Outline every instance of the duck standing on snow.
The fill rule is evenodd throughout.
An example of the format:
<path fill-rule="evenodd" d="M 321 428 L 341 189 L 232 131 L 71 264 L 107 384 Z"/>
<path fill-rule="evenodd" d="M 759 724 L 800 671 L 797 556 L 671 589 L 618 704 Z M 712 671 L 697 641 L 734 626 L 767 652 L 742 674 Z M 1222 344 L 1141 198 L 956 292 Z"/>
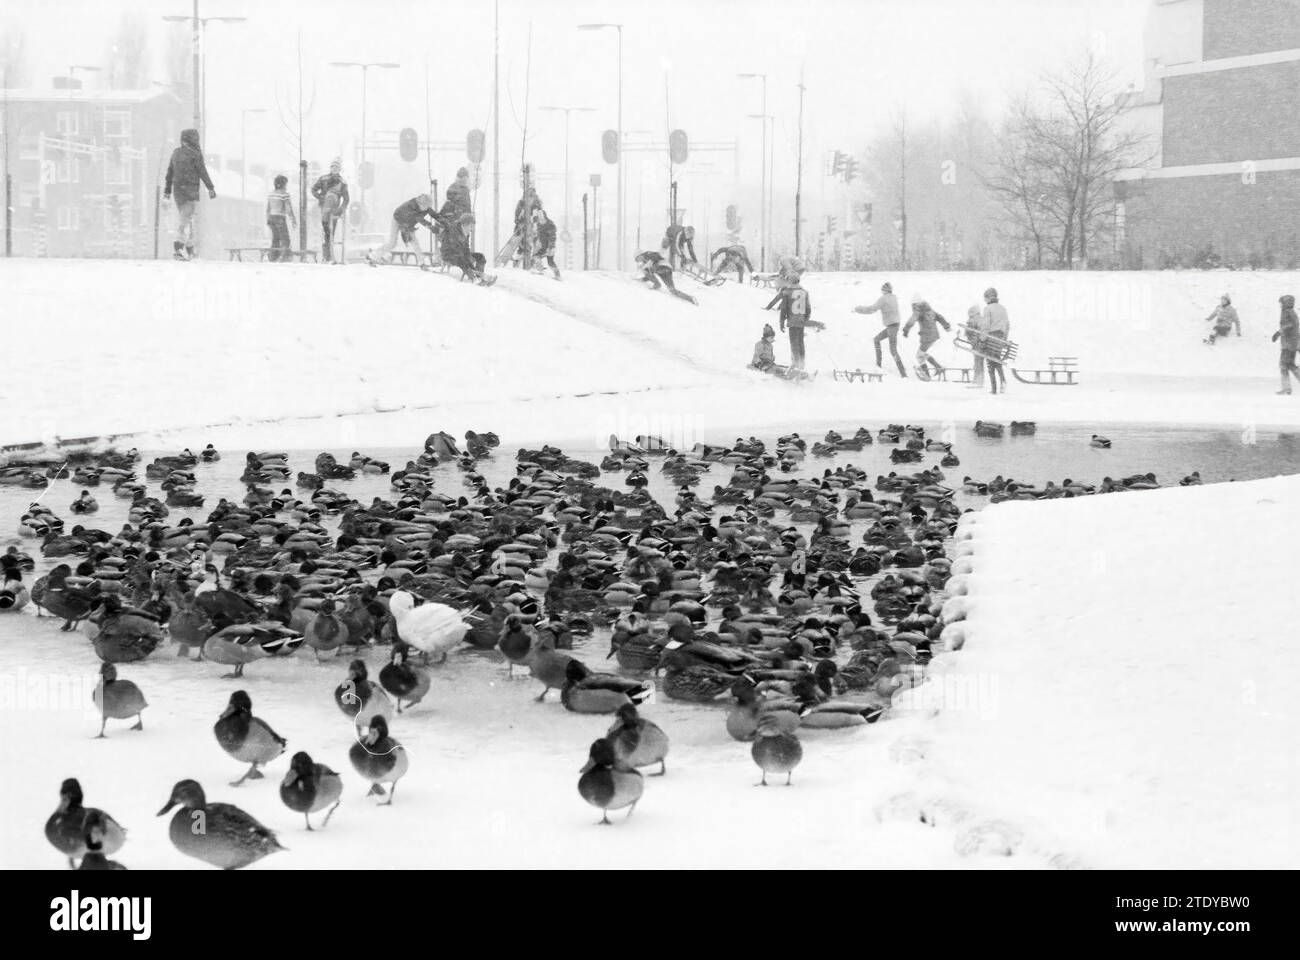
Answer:
<path fill-rule="evenodd" d="M 767 772 L 787 774 L 787 785 L 791 785 L 792 771 L 802 760 L 802 745 L 793 733 L 784 731 L 778 717 L 760 714 L 755 739 L 750 753 L 763 774 L 759 785 L 766 786 L 766 776 Z"/>
<path fill-rule="evenodd" d="M 231 694 L 228 705 L 214 726 L 214 733 L 219 744 L 230 756 L 239 761 L 250 763 L 250 768 L 241 778 L 229 785 L 238 786 L 248 779 L 260 779 L 264 776 L 257 767 L 275 759 L 284 752 L 287 741 L 274 732 L 266 722 L 252 715 L 251 700 L 245 691 L 240 690 Z"/>
<path fill-rule="evenodd" d="M 639 771 L 618 760 L 613 745 L 608 738 L 592 742 L 587 763 L 582 768 L 577 790 L 587 803 L 602 810 L 601 825 L 609 825 L 608 811 L 628 807 L 629 819 L 644 791 L 644 777 Z"/>
<path fill-rule="evenodd" d="M 335 703 L 343 713 L 354 721 L 359 730 L 369 727 L 373 718 L 380 717 L 390 719 L 393 714 L 392 703 L 382 688 L 369 679 L 366 664 L 358 658 L 350 663 L 346 679 L 334 690 Z"/>
<path fill-rule="evenodd" d="M 101 679 L 93 694 L 93 700 L 102 715 L 101 730 L 97 738 L 105 738 L 105 728 L 107 719 L 128 719 L 134 716 L 137 722 L 130 729 L 142 730 L 142 710 L 148 706 L 147 702 L 138 686 L 131 681 L 118 679 L 116 668 L 113 664 L 105 662 L 101 666 L 100 671 Z"/>
<path fill-rule="evenodd" d="M 571 712 L 603 714 L 615 713 L 623 706 L 641 702 L 648 698 L 653 690 L 653 684 L 647 681 L 637 681 L 610 674 L 594 673 L 580 661 L 574 659 L 567 662 L 565 683 L 561 690 L 561 702 Z"/>
<path fill-rule="evenodd" d="M 617 712 L 617 720 L 605 735 L 614 749 L 616 759 L 630 767 L 639 768 L 659 763 L 661 768 L 656 777 L 666 774 L 666 757 L 669 747 L 668 736 L 653 722 L 641 717 L 633 704 L 629 703 L 620 707 Z"/>
<path fill-rule="evenodd" d="M 330 807 L 320 825 L 323 829 L 341 802 L 342 780 L 337 773 L 325 765 L 314 763 L 310 755 L 300 750 L 292 757 L 290 771 L 281 783 L 280 796 L 282 801 L 289 809 L 303 814 L 308 831 L 314 830 L 310 822 L 309 814 Z"/>
<path fill-rule="evenodd" d="M 460 644 L 470 628 L 458 611 L 451 607 L 438 603 L 427 603 L 417 607 L 413 596 L 405 591 L 399 590 L 393 593 L 389 601 L 389 608 L 394 618 L 399 637 L 427 657 L 432 654 L 439 654 L 439 662 L 445 662 L 448 652 Z"/>
<path fill-rule="evenodd" d="M 86 821 L 92 817 L 98 818 L 102 829 L 102 854 L 111 855 L 121 848 L 125 842 L 126 832 L 111 816 L 96 808 L 83 807 L 83 792 L 78 780 L 70 777 L 61 783 L 59 806 L 47 821 L 45 827 L 45 834 L 50 843 L 68 858 L 69 867 L 75 866 L 75 859 L 87 854 L 86 837 Z"/>
<path fill-rule="evenodd" d="M 235 666 L 232 673 L 223 675 L 223 679 L 230 678 L 241 678 L 245 664 L 256 660 L 292 653 L 303 643 L 303 637 L 300 633 L 274 621 L 264 621 L 256 623 L 228 623 L 221 613 L 213 619 L 213 625 L 220 627 L 203 644 L 201 651 L 203 657 L 216 663 Z"/>
<path fill-rule="evenodd" d="M 314 650 L 319 663 L 322 653 L 336 655 L 341 646 L 350 638 L 348 628 L 336 614 L 336 604 L 332 598 L 327 597 L 321 601 L 314 614 L 306 622 L 303 627 L 304 642 Z"/>
<path fill-rule="evenodd" d="M 30 595 L 22 580 L 21 570 L 15 567 L 4 570 L 4 577 L 3 586 L 0 586 L 0 612 L 18 613 L 30 602 Z"/>
<path fill-rule="evenodd" d="M 407 701 L 407 707 L 412 707 L 423 699 L 430 689 L 430 679 L 428 673 L 409 662 L 409 656 L 411 649 L 407 644 L 399 642 L 393 646 L 391 661 L 380 670 L 379 681 L 382 688 L 396 700 L 398 714 L 402 712 L 403 700 Z"/>
<path fill-rule="evenodd" d="M 240 808 L 226 803 L 208 803 L 201 785 L 192 779 L 176 782 L 167 804 L 156 815 L 161 816 L 180 805 L 170 822 L 169 833 L 172 843 L 181 853 L 223 869 L 240 869 L 283 849 L 274 833 Z M 201 822 L 202 830 L 195 829 Z"/>
<path fill-rule="evenodd" d="M 409 761 L 405 750 L 399 742 L 389 736 L 387 723 L 382 716 L 375 716 L 371 721 L 366 734 L 362 739 L 353 743 L 349 751 L 349 758 L 356 772 L 372 784 L 367 795 L 386 795 L 382 783 L 389 783 L 388 800 L 379 805 L 391 805 L 394 799 L 396 783 L 409 770 Z"/>
<path fill-rule="evenodd" d="M 78 869 L 82 871 L 106 871 L 127 870 L 125 866 L 116 861 L 110 860 L 104 852 L 104 844 L 108 835 L 108 828 L 102 811 L 94 811 L 85 818 L 85 842 L 86 852 L 82 859 Z"/>

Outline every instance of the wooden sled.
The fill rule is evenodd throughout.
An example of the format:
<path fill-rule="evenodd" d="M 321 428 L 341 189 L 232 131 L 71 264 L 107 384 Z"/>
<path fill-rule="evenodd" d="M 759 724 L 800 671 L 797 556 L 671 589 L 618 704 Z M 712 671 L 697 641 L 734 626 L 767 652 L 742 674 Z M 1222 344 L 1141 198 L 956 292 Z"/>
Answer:
<path fill-rule="evenodd" d="M 751 286 L 767 288 L 776 288 L 779 277 L 779 273 L 761 273 L 751 272 L 750 279 Z"/>
<path fill-rule="evenodd" d="M 837 381 L 853 382 L 855 381 L 867 383 L 870 382 L 883 382 L 883 372 L 877 372 L 865 371 L 860 368 L 856 370 L 845 370 L 835 369 L 832 371 L 833 379 Z"/>
<path fill-rule="evenodd" d="M 1023 371 L 1016 368 L 1011 369 L 1012 374 L 1019 382 L 1031 385 L 1077 385 L 1076 377 L 1077 371 L 1077 357 L 1049 357 L 1049 367 L 1045 369 L 1027 369 Z M 1027 375 L 1032 375 L 1033 380 L 1022 376 L 1022 372 Z"/>
<path fill-rule="evenodd" d="M 696 262 L 682 259 L 678 267 L 681 272 L 708 286 L 717 286 L 725 283 L 725 277 L 712 273 Z"/>
<path fill-rule="evenodd" d="M 993 335 L 979 332 L 972 332 L 965 324 L 957 324 L 958 332 L 952 341 L 954 346 L 972 354 L 994 362 L 1005 363 L 1016 359 L 1018 346 L 1015 342 L 1006 340 Z"/>

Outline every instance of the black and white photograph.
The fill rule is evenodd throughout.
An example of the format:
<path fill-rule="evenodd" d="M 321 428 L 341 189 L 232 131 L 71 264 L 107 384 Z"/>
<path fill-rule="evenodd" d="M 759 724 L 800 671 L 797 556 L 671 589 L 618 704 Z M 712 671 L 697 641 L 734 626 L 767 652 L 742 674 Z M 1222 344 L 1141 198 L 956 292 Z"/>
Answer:
<path fill-rule="evenodd" d="M 1300 0 L 473 0 L 0 0 L 4 354 L 0 382 L 0 869 L 89 871 L 334 870 L 894 870 L 1023 872 L 1267 871 L 1300 867 L 1300 645 L 1296 645 L 1300 481 Z M 1245 886 L 1136 884 L 1137 876 L 1103 896 L 1093 920 L 1118 932 L 1178 909 L 1175 931 L 1226 937 L 1251 930 Z M 101 930 L 64 873 L 49 929 Z"/>

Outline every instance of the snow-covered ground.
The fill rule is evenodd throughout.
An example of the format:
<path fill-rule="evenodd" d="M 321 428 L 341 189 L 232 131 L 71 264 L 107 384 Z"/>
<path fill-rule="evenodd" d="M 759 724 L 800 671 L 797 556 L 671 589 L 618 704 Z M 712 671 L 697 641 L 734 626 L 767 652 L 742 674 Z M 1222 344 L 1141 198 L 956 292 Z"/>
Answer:
<path fill-rule="evenodd" d="M 265 867 L 365 866 L 1043 866 L 1295 866 L 1298 850 L 1293 692 L 1300 677 L 1284 626 L 1296 617 L 1290 565 L 1297 481 L 1284 479 L 1064 502 L 996 505 L 973 522 L 966 649 L 942 657 L 933 682 L 881 724 L 847 731 L 808 731 L 795 787 L 757 790 L 749 748 L 726 737 L 721 711 L 663 701 L 646 709 L 673 737 L 667 778 L 653 778 L 630 825 L 598 831 L 574 787 L 589 744 L 607 724 L 533 702 L 534 684 L 510 680 L 492 658 L 465 652 L 437 670 L 429 701 L 393 728 L 413 762 L 393 807 L 373 810 L 343 757 L 351 730 L 331 700 L 343 668 L 299 658 L 251 665 L 244 688 L 279 733 L 345 774 L 345 804 L 326 832 L 307 834 L 275 795 L 283 762 L 258 783 L 226 788 L 241 770 L 215 746 L 210 729 L 232 687 L 215 666 L 174 662 L 167 650 L 121 673 L 140 682 L 150 702 L 142 735 L 117 728 L 102 742 L 87 707 L 96 662 L 84 643 L 28 616 L 0 615 L 1 866 L 52 866 L 58 859 L 39 832 L 63 776 L 79 775 L 89 804 L 103 806 L 133 831 L 120 859 L 132 866 L 188 866 L 153 815 L 181 775 L 201 780 L 212 798 L 236 802 L 279 831 L 291 852 L 264 860 Z M 755 433 L 770 439 L 786 424 L 925 421 L 962 425 L 976 419 L 1294 427 L 1300 398 L 1276 397 L 1276 296 L 1300 288 L 1297 273 L 808 275 L 815 316 L 831 328 L 808 339 L 817 382 L 797 387 L 744 370 L 773 292 L 734 285 L 706 290 L 683 278 L 699 309 L 612 274 L 568 274 L 563 282 L 505 271 L 490 291 L 401 268 L 0 260 L 10 355 L 0 387 L 0 444 L 143 430 L 135 446 L 306 449 L 412 447 L 432 429 L 497 431 L 507 451 L 548 440 L 655 432 L 688 442 Z M 1000 289 L 1027 367 L 1058 353 L 1080 357 L 1081 385 L 1055 388 L 1018 385 L 1000 398 L 952 384 L 831 382 L 830 367 L 873 367 L 869 341 L 880 321 L 850 311 L 874 299 L 883 278 L 905 299 L 918 292 L 955 322 L 991 283 Z M 1245 337 L 1206 348 L 1202 318 L 1226 288 L 1242 313 Z M 581 654 L 603 665 L 604 649 Z"/>

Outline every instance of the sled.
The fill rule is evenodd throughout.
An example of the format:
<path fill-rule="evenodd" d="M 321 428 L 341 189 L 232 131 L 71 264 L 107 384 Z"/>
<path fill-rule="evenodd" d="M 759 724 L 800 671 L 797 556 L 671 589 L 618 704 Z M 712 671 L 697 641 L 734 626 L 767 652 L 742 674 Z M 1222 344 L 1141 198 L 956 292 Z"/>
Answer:
<path fill-rule="evenodd" d="M 953 340 L 953 346 L 977 356 L 999 363 L 1015 360 L 1018 348 L 1017 343 L 978 331 L 972 332 L 965 324 L 957 324 L 958 332 Z"/>
<path fill-rule="evenodd" d="M 767 288 L 776 288 L 779 278 L 779 273 L 759 273 L 753 272 L 750 277 L 750 282 L 751 286 Z"/>
<path fill-rule="evenodd" d="M 870 382 L 883 382 L 883 373 L 877 372 L 865 371 L 859 368 L 855 370 L 845 370 L 835 369 L 832 371 L 833 379 L 837 381 L 853 382 L 855 381 L 867 383 Z"/>
<path fill-rule="evenodd" d="M 697 262 L 683 259 L 678 266 L 679 271 L 708 286 L 716 286 L 725 283 L 725 277 L 712 273 Z"/>
<path fill-rule="evenodd" d="M 1049 365 L 1048 369 L 1027 369 L 1023 371 L 1016 368 L 1011 368 L 1012 375 L 1020 382 L 1031 385 L 1077 385 L 1076 377 L 1077 373 L 1077 357 L 1058 357 L 1048 357 Z M 1028 375 L 1032 375 L 1033 379 L 1026 379 L 1022 372 Z"/>

